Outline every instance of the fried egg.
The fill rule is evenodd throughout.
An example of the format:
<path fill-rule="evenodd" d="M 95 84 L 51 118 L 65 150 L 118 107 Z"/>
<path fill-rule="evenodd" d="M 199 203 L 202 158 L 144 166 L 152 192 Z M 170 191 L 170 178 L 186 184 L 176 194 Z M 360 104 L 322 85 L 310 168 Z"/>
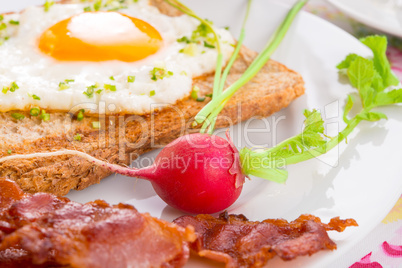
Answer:
<path fill-rule="evenodd" d="M 18 14 L 3 15 L 0 27 L 0 37 L 3 41 L 0 50 L 0 111 L 20 110 L 29 112 L 33 107 L 59 111 L 67 111 L 92 105 L 88 112 L 97 113 L 100 104 L 114 109 L 106 109 L 105 113 L 147 114 L 157 106 L 175 103 L 189 95 L 192 90 L 192 78 L 213 72 L 215 68 L 217 52 L 207 35 L 194 42 L 195 36 L 200 28 L 200 23 L 195 19 L 185 15 L 172 17 L 161 14 L 158 9 L 150 5 L 147 0 L 127 1 L 90 2 L 88 3 L 55 4 L 50 7 L 30 7 Z M 234 38 L 227 30 L 215 28 L 221 39 L 224 61 L 228 60 L 233 51 Z"/>

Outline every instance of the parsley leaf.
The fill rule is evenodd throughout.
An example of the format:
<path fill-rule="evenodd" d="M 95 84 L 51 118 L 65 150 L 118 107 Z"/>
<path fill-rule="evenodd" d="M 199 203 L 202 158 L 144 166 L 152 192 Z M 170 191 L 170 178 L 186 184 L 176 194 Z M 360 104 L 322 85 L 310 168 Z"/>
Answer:
<path fill-rule="evenodd" d="M 373 61 L 375 68 L 378 72 L 382 78 L 384 82 L 384 87 L 386 88 L 390 86 L 395 86 L 399 84 L 399 81 L 396 76 L 392 73 L 389 62 L 386 55 L 387 45 L 387 40 L 385 36 L 380 36 L 376 35 L 360 39 L 362 40 L 360 41 L 371 49 L 374 55 Z"/>

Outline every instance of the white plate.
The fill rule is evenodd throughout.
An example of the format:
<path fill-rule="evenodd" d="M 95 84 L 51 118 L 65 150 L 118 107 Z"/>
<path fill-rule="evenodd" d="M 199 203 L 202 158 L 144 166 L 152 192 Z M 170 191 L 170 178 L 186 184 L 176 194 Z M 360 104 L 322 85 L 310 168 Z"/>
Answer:
<path fill-rule="evenodd" d="M 391 2 L 397 2 L 391 0 L 385 1 L 387 0 L 328 0 L 328 2 L 332 4 L 346 14 L 358 21 L 371 27 L 384 32 L 400 37 L 402 37 L 402 4 L 398 7 Z"/>
<path fill-rule="evenodd" d="M 324 251 L 309 257 L 302 257 L 290 262 L 284 262 L 278 258 L 269 262 L 270 267 L 324 267 L 329 265 L 352 247 L 370 232 L 387 214 L 402 192 L 400 153 L 394 148 L 401 148 L 402 118 L 401 107 L 383 108 L 390 120 L 377 123 L 362 123 L 348 139 L 348 145 L 343 144 L 326 156 L 288 167 L 290 175 L 286 185 L 280 185 L 255 178 L 246 182 L 244 190 L 238 201 L 229 209 L 229 213 L 242 213 L 252 220 L 281 217 L 291 221 L 303 213 L 310 213 L 319 216 L 326 222 L 333 217 L 347 218 L 352 217 L 361 225 L 356 228 L 348 228 L 343 234 L 329 233 L 338 245 L 336 252 Z M 302 12 L 273 58 L 302 74 L 306 83 L 306 94 L 295 101 L 287 108 L 264 120 L 251 120 L 230 129 L 236 146 L 271 145 L 301 132 L 303 118 L 302 113 L 305 108 L 318 108 L 322 111 L 328 127 L 332 130 L 327 134 L 334 135 L 343 125 L 341 115 L 345 97 L 352 89 L 349 85 L 340 83 L 335 66 L 349 53 L 354 52 L 365 56 L 370 55 L 369 51 L 353 37 L 327 22 L 313 15 Z M 73 190 L 68 197 L 76 201 L 85 202 L 97 199 L 104 199 L 111 203 L 123 202 L 133 204 L 140 212 L 149 212 L 154 216 L 171 220 L 183 214 L 169 207 L 156 196 L 149 182 L 118 176 L 111 176 L 100 183 L 78 192 Z M 263 0 L 255 0 L 253 6 L 247 29 L 246 45 L 259 51 L 274 29 L 283 18 L 288 8 Z M 246 1 L 242 0 L 186 0 L 201 16 L 211 19 L 219 26 L 229 26 L 236 36 L 241 25 Z M 157 150 L 142 156 L 140 160 L 156 156 Z M 205 266 L 204 262 L 197 262 L 198 266 Z"/>

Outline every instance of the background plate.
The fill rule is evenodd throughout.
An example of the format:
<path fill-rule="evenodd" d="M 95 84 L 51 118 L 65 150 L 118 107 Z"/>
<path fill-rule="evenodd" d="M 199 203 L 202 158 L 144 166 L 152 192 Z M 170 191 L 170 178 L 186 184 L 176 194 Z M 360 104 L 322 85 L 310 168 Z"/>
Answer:
<path fill-rule="evenodd" d="M 332 4 L 346 14 L 358 21 L 371 27 L 396 36 L 402 37 L 402 6 L 397 7 L 390 3 L 394 1 L 376 0 L 328 0 L 328 2 Z"/>
<path fill-rule="evenodd" d="M 323 267 L 328 266 L 365 236 L 384 218 L 402 192 L 402 168 L 400 164 L 401 153 L 393 148 L 401 148 L 402 142 L 399 135 L 402 131 L 402 111 L 400 106 L 382 109 L 388 116 L 390 120 L 377 123 L 362 123 L 348 139 L 348 145 L 343 144 L 333 150 L 328 155 L 289 167 L 289 178 L 286 185 L 280 185 L 255 178 L 246 182 L 243 193 L 237 202 L 229 209 L 229 213 L 242 213 L 252 220 L 281 217 L 291 221 L 303 213 L 310 213 L 321 217 L 324 222 L 335 216 L 343 218 L 353 217 L 360 225 L 356 228 L 349 228 L 343 234 L 329 233 L 338 245 L 338 250 L 331 252 L 321 252 L 310 257 L 302 257 L 290 262 L 284 262 L 277 258 L 269 262 L 270 267 Z M 236 146 L 271 146 L 290 136 L 301 133 L 303 118 L 302 112 L 306 108 L 316 108 L 321 110 L 329 130 L 328 135 L 335 135 L 343 126 L 341 115 L 345 97 L 352 89 L 349 85 L 340 81 L 335 66 L 348 54 L 352 52 L 367 56 L 371 53 L 353 37 L 329 23 L 303 11 L 293 25 L 288 34 L 273 58 L 301 73 L 306 83 L 306 94 L 295 101 L 287 108 L 265 120 L 253 119 L 231 128 L 231 134 Z M 110 176 L 98 184 L 79 192 L 73 191 L 67 196 L 73 200 L 83 202 L 99 199 L 104 199 L 111 203 L 123 202 L 133 204 L 140 212 L 148 212 L 169 221 L 183 214 L 169 207 L 156 196 L 149 182 L 121 176 Z M 255 0 L 247 27 L 246 46 L 256 50 L 262 49 L 266 41 L 287 12 L 286 7 L 263 0 Z M 220 26 L 230 26 L 231 30 L 237 37 L 245 10 L 246 1 L 242 0 L 187 0 L 186 2 L 202 16 L 210 19 Z M 0 6 L 3 11 L 16 10 L 26 4 L 40 3 L 44 1 L 21 1 L 18 6 L 9 2 Z M 155 157 L 158 151 L 154 151 L 143 156 L 136 162 L 142 164 Z M 188 266 L 204 266 L 207 264 L 199 260 L 193 260 Z M 223 136 L 224 130 L 217 130 L 218 134 Z"/>

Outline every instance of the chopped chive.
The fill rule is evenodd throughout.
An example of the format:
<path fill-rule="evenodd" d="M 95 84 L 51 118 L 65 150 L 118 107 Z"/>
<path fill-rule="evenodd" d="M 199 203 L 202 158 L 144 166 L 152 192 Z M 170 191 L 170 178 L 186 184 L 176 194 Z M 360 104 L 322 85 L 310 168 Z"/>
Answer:
<path fill-rule="evenodd" d="M 0 24 L 0 31 L 6 29 L 7 27 L 7 26 L 4 22 Z"/>
<path fill-rule="evenodd" d="M 169 71 L 168 71 L 164 68 L 154 67 L 150 72 L 151 78 L 152 80 L 157 81 L 159 79 L 163 79 L 172 75 L 173 75 L 173 72 Z"/>
<path fill-rule="evenodd" d="M 223 28 L 226 30 L 229 30 L 230 28 L 231 27 L 227 26 Z"/>
<path fill-rule="evenodd" d="M 128 76 L 127 81 L 129 83 L 133 83 L 135 80 L 135 76 Z"/>
<path fill-rule="evenodd" d="M 68 83 L 66 84 L 71 83 L 76 81 L 73 79 L 65 79 L 65 83 Z"/>
<path fill-rule="evenodd" d="M 191 40 L 186 36 L 184 36 L 182 37 L 178 39 L 177 38 L 177 42 L 188 43 L 186 44 L 191 43 Z"/>
<path fill-rule="evenodd" d="M 196 44 L 192 43 L 191 44 L 187 44 L 184 48 L 179 51 L 179 52 L 189 56 L 196 56 L 198 51 L 198 46 Z"/>
<path fill-rule="evenodd" d="M 95 129 L 100 129 L 100 122 L 98 121 L 93 121 L 92 124 L 92 128 Z"/>
<path fill-rule="evenodd" d="M 18 25 L 21 23 L 18 21 L 14 20 L 10 20 L 9 23 L 13 25 Z"/>
<path fill-rule="evenodd" d="M 64 90 L 70 88 L 70 86 L 65 82 L 60 82 L 59 85 L 59 90 Z"/>
<path fill-rule="evenodd" d="M 4 86 L 2 90 L 2 93 L 6 94 L 9 90 L 9 87 Z"/>
<path fill-rule="evenodd" d="M 0 15 L 0 20 L 1 22 L 4 18 L 4 17 L 1 13 Z"/>
<path fill-rule="evenodd" d="M 104 86 L 105 90 L 116 91 L 116 86 L 114 85 L 108 84 L 104 84 Z"/>
<path fill-rule="evenodd" d="M 12 82 L 10 86 L 10 92 L 15 92 L 15 90 L 19 89 L 19 86 L 15 83 L 17 82 Z"/>
<path fill-rule="evenodd" d="M 93 86 L 88 86 L 86 91 L 83 92 L 83 94 L 85 94 L 88 98 L 92 98 L 94 93 L 94 89 L 96 88 L 96 85 L 91 85 Z"/>
<path fill-rule="evenodd" d="M 104 90 L 100 89 L 94 92 L 97 94 L 99 94 Z"/>
<path fill-rule="evenodd" d="M 204 47 L 211 48 L 215 48 L 215 46 L 210 44 L 205 41 L 204 42 Z"/>
<path fill-rule="evenodd" d="M 82 109 L 78 112 L 77 117 L 77 121 L 82 121 L 84 119 L 84 115 L 85 111 L 86 110 Z"/>
<path fill-rule="evenodd" d="M 198 98 L 198 93 L 200 89 L 199 87 L 195 85 L 192 90 L 190 95 L 192 99 L 197 100 Z"/>
<path fill-rule="evenodd" d="M 50 114 L 46 113 L 46 111 L 44 110 L 42 110 L 41 113 L 40 117 L 39 115 L 40 119 L 42 119 L 44 121 L 49 121 L 50 119 Z"/>
<path fill-rule="evenodd" d="M 85 7 L 84 7 L 83 11 L 84 9 L 84 12 L 90 12 L 91 11 L 91 7 L 89 6 Z"/>
<path fill-rule="evenodd" d="M 74 136 L 74 140 L 77 141 L 81 141 L 81 135 L 78 133 Z"/>
<path fill-rule="evenodd" d="M 109 79 L 115 81 L 115 80 L 114 76 L 110 76 Z"/>
<path fill-rule="evenodd" d="M 51 1 L 47 0 L 46 1 L 44 5 L 44 8 L 45 12 L 48 12 L 50 8 L 50 7 L 54 5 L 54 1 L 52 0 Z"/>
<path fill-rule="evenodd" d="M 155 95 L 155 90 L 150 91 L 150 94 L 149 94 L 151 97 Z"/>
<path fill-rule="evenodd" d="M 206 98 L 204 96 L 203 98 L 199 97 L 195 100 L 198 102 L 202 102 L 205 101 Z"/>
<path fill-rule="evenodd" d="M 8 150 L 7 151 L 8 154 L 12 154 L 12 150 L 10 149 Z"/>
<path fill-rule="evenodd" d="M 35 108 L 31 108 L 30 111 L 30 115 L 33 116 L 38 116 L 40 113 L 40 109 L 37 107 L 33 107 Z"/>
<path fill-rule="evenodd" d="M 28 96 L 32 97 L 34 100 L 40 100 L 42 99 L 38 96 L 34 94 L 29 94 L 28 92 Z"/>
<path fill-rule="evenodd" d="M 22 114 L 18 113 L 12 113 L 11 115 L 14 119 L 19 120 L 21 120 L 25 118 L 26 117 Z"/>
<path fill-rule="evenodd" d="M 210 98 L 214 97 L 213 96 L 212 92 L 211 94 L 206 94 L 205 96 Z"/>

